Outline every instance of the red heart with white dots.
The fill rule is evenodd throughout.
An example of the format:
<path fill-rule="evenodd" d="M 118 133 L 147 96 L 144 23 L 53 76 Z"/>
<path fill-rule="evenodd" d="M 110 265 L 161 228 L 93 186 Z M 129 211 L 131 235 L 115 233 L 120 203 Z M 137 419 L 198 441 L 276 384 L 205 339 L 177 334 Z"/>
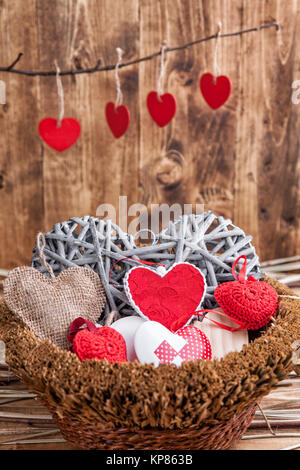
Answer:
<path fill-rule="evenodd" d="M 160 274 L 159 268 L 157 271 L 146 267 L 134 267 L 127 273 L 124 279 L 125 290 L 129 300 L 134 309 L 143 317 L 150 320 L 159 322 L 167 328 L 171 329 L 172 324 L 184 314 L 191 312 L 190 319 L 193 315 L 193 312 L 199 308 L 204 297 L 206 289 L 206 284 L 205 279 L 201 271 L 194 266 L 188 263 L 180 263 L 173 265 L 167 272 L 166 270 Z"/>
<path fill-rule="evenodd" d="M 188 361 L 192 360 L 201 359 L 207 360 L 212 358 L 212 351 L 210 342 L 206 335 L 200 330 L 196 327 L 188 325 L 180 329 L 176 333 L 177 335 L 182 337 L 187 341 L 187 345 L 181 350 L 179 354 L 183 361 Z"/>
<path fill-rule="evenodd" d="M 153 363 L 157 366 L 162 363 L 165 364 L 175 364 L 179 367 L 182 362 L 200 359 L 211 359 L 212 355 L 211 346 L 209 341 L 205 334 L 197 328 L 189 325 L 184 327 L 173 333 L 159 323 L 154 321 L 147 321 L 139 327 L 135 335 L 134 344 L 137 357 L 141 363 Z"/>

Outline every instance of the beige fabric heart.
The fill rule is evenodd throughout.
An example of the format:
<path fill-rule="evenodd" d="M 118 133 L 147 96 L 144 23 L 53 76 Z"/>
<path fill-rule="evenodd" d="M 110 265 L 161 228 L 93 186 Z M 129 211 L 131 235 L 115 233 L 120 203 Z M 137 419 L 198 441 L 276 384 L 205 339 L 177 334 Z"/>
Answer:
<path fill-rule="evenodd" d="M 65 270 L 56 277 L 49 278 L 30 266 L 13 269 L 4 283 L 4 297 L 9 308 L 41 339 L 49 339 L 58 346 L 65 349 L 69 347 L 67 337 L 70 324 L 74 319 L 81 316 L 95 323 L 100 316 L 105 306 L 105 292 L 99 277 L 92 269 L 83 267 L 72 267 Z"/>

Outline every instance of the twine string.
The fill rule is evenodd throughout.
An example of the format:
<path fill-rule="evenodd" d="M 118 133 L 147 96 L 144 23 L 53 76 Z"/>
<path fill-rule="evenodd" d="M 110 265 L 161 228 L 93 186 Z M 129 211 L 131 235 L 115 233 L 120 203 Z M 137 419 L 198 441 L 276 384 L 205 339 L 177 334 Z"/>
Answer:
<path fill-rule="evenodd" d="M 119 67 L 122 60 L 123 51 L 122 49 L 118 47 L 116 50 L 118 55 L 118 59 L 115 68 L 115 73 L 116 87 L 117 93 L 115 105 L 116 108 L 122 104 L 123 102 L 123 95 L 121 89 L 121 85 L 119 75 Z"/>
<path fill-rule="evenodd" d="M 214 51 L 213 62 L 213 72 L 214 80 L 215 84 L 216 82 L 217 77 L 221 74 L 221 71 L 217 61 L 217 57 L 219 41 L 221 33 L 222 25 L 221 21 L 219 21 L 218 24 L 218 31 L 216 34 L 216 39 Z"/>
<path fill-rule="evenodd" d="M 44 254 L 44 249 L 46 245 L 46 242 L 44 234 L 41 232 L 39 232 L 37 236 L 37 243 L 36 243 L 38 250 L 41 263 L 42 264 L 43 264 L 49 273 L 51 277 L 51 278 L 55 279 L 54 271 L 53 270 L 49 263 L 46 260 L 46 258 Z"/>
<path fill-rule="evenodd" d="M 166 41 L 167 40 L 164 40 L 161 47 L 161 54 L 160 69 L 160 73 L 157 82 L 157 92 L 159 101 L 162 101 L 161 96 L 163 93 L 163 79 L 165 71 L 165 54 L 167 46 Z"/>
<path fill-rule="evenodd" d="M 55 59 L 54 63 L 56 68 L 56 80 L 58 96 L 59 106 L 59 117 L 57 123 L 57 127 L 59 128 L 61 127 L 61 123 L 63 119 L 64 115 L 64 95 L 61 77 L 60 72 L 60 68 L 58 65 L 57 61 Z"/>

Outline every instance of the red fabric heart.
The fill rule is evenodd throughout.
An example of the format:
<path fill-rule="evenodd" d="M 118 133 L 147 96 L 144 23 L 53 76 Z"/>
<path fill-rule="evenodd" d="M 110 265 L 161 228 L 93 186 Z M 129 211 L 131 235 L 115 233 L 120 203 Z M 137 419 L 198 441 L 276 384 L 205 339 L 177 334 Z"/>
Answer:
<path fill-rule="evenodd" d="M 249 330 L 256 330 L 266 325 L 270 321 L 271 317 L 276 315 L 278 300 L 278 295 L 275 289 L 268 284 L 262 281 L 258 281 L 251 276 L 246 280 L 246 269 L 247 259 L 245 254 L 236 260 L 232 269 L 233 275 L 238 280 L 221 284 L 215 289 L 215 299 L 219 305 L 227 315 Z M 245 261 L 238 278 L 235 273 L 235 267 L 237 263 L 242 257 Z"/>
<path fill-rule="evenodd" d="M 125 133 L 128 128 L 130 121 L 130 114 L 129 110 L 126 106 L 122 105 L 115 108 L 115 104 L 113 102 L 109 102 L 106 106 L 106 119 L 111 130 L 114 136 L 117 138 L 121 137 Z"/>
<path fill-rule="evenodd" d="M 181 263 L 174 266 L 165 274 L 162 277 L 151 269 L 144 267 L 135 267 L 128 272 L 124 279 L 125 289 L 129 299 L 135 310 L 143 317 L 160 323 L 169 329 L 176 319 L 181 317 L 183 313 L 195 311 L 200 306 L 205 294 L 206 287 L 205 278 L 199 269 L 188 263 Z"/>
<path fill-rule="evenodd" d="M 177 106 L 176 101 L 173 95 L 169 93 L 164 94 L 159 97 L 157 92 L 151 91 L 147 97 L 147 106 L 150 114 L 153 120 L 161 127 L 165 126 L 171 121 L 175 114 Z"/>
<path fill-rule="evenodd" d="M 203 74 L 200 80 L 200 88 L 203 96 L 205 100 L 210 107 L 215 110 L 221 106 L 226 102 L 230 95 L 231 91 L 231 84 L 230 79 L 226 76 L 219 76 L 215 78 L 212 74 L 208 73 Z"/>
<path fill-rule="evenodd" d="M 80 317 L 72 322 L 68 339 L 71 344 L 72 342 L 72 350 L 81 360 L 92 359 L 105 359 L 111 362 L 122 362 L 127 361 L 126 346 L 126 342 L 120 333 L 112 328 L 106 326 L 97 328 L 98 327 Z M 87 328 L 79 329 L 82 324 L 87 323 Z"/>
<path fill-rule="evenodd" d="M 78 139 L 80 135 L 81 129 L 79 122 L 75 119 L 71 118 L 66 118 L 62 120 L 60 127 L 57 127 L 57 120 L 53 118 L 44 118 L 39 124 L 38 130 L 41 137 L 50 147 L 60 152 L 62 152 L 67 149 L 75 143 Z"/>

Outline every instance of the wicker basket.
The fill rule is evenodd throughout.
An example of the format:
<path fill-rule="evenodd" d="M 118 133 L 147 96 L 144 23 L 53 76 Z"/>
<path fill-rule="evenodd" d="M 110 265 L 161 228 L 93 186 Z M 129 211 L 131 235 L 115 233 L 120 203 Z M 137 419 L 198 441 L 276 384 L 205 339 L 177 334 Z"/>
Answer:
<path fill-rule="evenodd" d="M 285 378 L 291 369 L 292 343 L 300 337 L 300 300 L 281 297 L 275 323 L 260 331 L 258 336 L 239 353 L 229 353 L 222 360 L 185 362 L 179 369 L 173 365 L 161 365 L 157 368 L 150 364 L 128 363 L 115 364 L 104 361 L 90 360 L 81 362 L 73 353 L 61 350 L 48 341 L 41 341 L 12 315 L 2 299 L 0 305 L 0 337 L 6 344 L 6 360 L 11 369 L 29 389 L 35 392 L 49 409 L 67 441 L 81 449 L 145 449 L 158 450 L 227 449 L 239 439 L 250 424 L 258 402 L 265 395 L 281 380 Z M 294 295 L 291 291 L 277 281 L 265 278 L 281 295 Z"/>

